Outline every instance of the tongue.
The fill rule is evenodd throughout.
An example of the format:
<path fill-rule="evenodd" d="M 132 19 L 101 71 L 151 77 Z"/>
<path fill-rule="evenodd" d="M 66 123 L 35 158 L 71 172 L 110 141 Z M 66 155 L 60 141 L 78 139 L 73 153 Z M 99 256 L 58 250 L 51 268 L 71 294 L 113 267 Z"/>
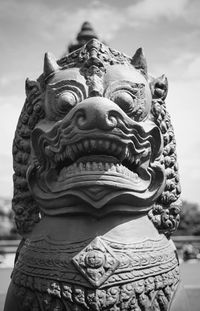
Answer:
<path fill-rule="evenodd" d="M 121 162 L 115 157 L 106 155 L 86 155 L 88 156 L 84 156 L 80 158 L 76 161 L 77 164 L 81 162 L 83 163 L 90 162 L 103 162 L 107 163 L 105 162 L 116 164 Z"/>

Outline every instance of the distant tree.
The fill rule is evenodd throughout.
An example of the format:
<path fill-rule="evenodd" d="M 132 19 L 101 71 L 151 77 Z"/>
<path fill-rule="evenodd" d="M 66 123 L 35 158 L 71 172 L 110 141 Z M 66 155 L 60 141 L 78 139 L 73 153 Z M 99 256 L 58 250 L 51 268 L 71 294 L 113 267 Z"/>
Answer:
<path fill-rule="evenodd" d="M 185 201 L 183 201 L 183 204 L 180 217 L 180 222 L 179 227 L 176 233 L 176 235 L 200 235 L 200 208 L 198 204 Z"/>
<path fill-rule="evenodd" d="M 0 196 L 0 240 L 5 239 L 18 239 L 19 237 L 16 231 L 14 220 L 13 213 L 11 209 L 11 200 L 2 198 Z"/>

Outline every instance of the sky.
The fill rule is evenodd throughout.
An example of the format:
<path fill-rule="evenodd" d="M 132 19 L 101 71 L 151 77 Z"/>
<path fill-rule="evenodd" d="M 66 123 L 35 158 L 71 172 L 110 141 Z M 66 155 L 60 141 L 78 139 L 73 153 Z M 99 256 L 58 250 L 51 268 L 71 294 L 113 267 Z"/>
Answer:
<path fill-rule="evenodd" d="M 0 64 L 1 68 L 0 79 L 0 196 L 12 197 L 12 143 L 18 118 L 24 103 L 25 97 L 24 84 L 26 77 L 34 80 L 42 73 L 44 53 L 48 51 L 53 52 L 57 58 L 61 57 L 68 44 L 73 41 L 83 22 L 88 21 L 92 24 L 100 39 L 104 40 L 113 48 L 132 56 L 137 48 L 143 47 L 147 61 L 149 73 L 157 77 L 164 73 L 169 79 L 169 92 L 166 100 L 168 111 L 170 112 L 175 131 L 182 189 L 182 199 L 200 204 L 200 127 L 199 123 L 200 103 L 200 0 L 194 0 L 84 0 L 0 0 Z"/>

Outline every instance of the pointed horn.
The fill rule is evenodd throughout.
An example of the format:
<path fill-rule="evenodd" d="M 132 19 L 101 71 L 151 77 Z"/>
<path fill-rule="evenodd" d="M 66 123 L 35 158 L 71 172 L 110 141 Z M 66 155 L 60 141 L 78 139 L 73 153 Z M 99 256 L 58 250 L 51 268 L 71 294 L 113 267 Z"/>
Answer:
<path fill-rule="evenodd" d="M 46 77 L 58 70 L 59 70 L 59 67 L 56 61 L 56 59 L 54 55 L 48 52 L 46 54 L 45 52 L 44 61 L 44 70 L 43 70 L 45 77 Z"/>
<path fill-rule="evenodd" d="M 131 63 L 135 68 L 143 71 L 146 76 L 147 74 L 147 63 L 142 48 L 138 48 L 140 49 L 137 49 L 133 57 L 132 58 Z"/>

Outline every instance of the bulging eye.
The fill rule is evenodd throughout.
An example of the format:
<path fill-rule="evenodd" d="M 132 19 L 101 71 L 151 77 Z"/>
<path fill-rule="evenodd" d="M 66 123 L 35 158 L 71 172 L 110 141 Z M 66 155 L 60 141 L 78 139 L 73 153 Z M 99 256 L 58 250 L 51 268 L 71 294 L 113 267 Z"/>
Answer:
<path fill-rule="evenodd" d="M 127 90 L 128 91 L 122 90 L 118 90 L 114 92 L 113 93 L 110 98 L 113 101 L 131 118 L 132 118 L 136 121 L 142 121 L 146 116 L 148 112 L 148 108 L 146 105 L 146 101 L 144 97 L 145 96 L 138 96 L 137 92 L 133 93 Z"/>
<path fill-rule="evenodd" d="M 123 91 L 117 91 L 111 96 L 111 100 L 115 102 L 122 110 L 128 114 L 132 112 L 134 108 L 135 104 L 135 99 L 134 95 L 130 94 L 129 92 Z"/>
<path fill-rule="evenodd" d="M 58 98 L 58 107 L 57 107 L 60 112 L 67 112 L 76 105 L 78 100 L 76 94 L 74 92 L 70 91 L 66 91 L 62 93 L 61 93 Z"/>

